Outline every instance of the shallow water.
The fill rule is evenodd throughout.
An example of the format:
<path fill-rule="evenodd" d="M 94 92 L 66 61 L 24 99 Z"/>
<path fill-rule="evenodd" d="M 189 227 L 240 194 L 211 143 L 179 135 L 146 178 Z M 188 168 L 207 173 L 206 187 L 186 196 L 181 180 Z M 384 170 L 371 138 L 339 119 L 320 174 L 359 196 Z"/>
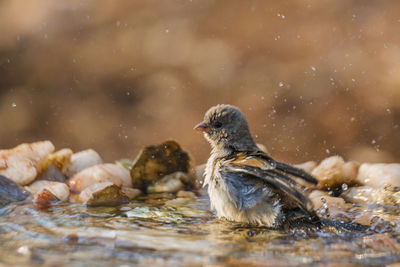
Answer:
<path fill-rule="evenodd" d="M 347 231 L 334 233 L 327 230 L 308 232 L 301 230 L 285 233 L 264 229 L 239 227 L 231 223 L 217 220 L 209 210 L 209 203 L 206 193 L 202 192 L 197 199 L 173 199 L 173 195 L 162 195 L 149 197 L 118 207 L 108 207 L 88 208 L 79 204 L 60 204 L 45 210 L 37 210 L 30 204 L 14 204 L 0 209 L 0 263 L 22 266 L 94 266 L 98 264 L 113 266 L 141 265 L 146 266 L 162 265 L 167 266 L 187 265 L 236 266 L 241 265 L 256 266 L 287 265 L 298 266 L 306 264 L 323 265 L 330 263 L 357 265 L 367 264 L 380 266 L 400 261 L 399 242 L 399 210 L 393 207 L 355 206 L 352 214 L 343 214 L 343 217 L 351 217 L 358 213 L 373 212 L 390 217 L 392 224 L 383 223 L 378 220 L 373 230 L 388 233 L 356 233 Z"/>

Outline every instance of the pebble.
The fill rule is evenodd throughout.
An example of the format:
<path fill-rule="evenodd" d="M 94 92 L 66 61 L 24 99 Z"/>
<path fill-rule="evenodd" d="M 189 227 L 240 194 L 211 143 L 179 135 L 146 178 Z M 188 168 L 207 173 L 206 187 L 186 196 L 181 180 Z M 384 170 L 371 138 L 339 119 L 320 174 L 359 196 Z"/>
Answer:
<path fill-rule="evenodd" d="M 30 186 L 26 186 L 25 188 L 34 195 L 44 190 L 47 190 L 51 192 L 59 201 L 63 201 L 67 200 L 70 194 L 70 192 L 68 186 L 64 183 L 52 181 L 42 180 L 38 181 L 36 181 L 32 184 Z"/>
<path fill-rule="evenodd" d="M 313 170 L 314 169 L 316 168 L 317 164 L 315 161 L 309 161 L 302 163 L 293 165 L 293 166 L 303 170 L 307 172 L 307 173 L 311 173 Z"/>
<path fill-rule="evenodd" d="M 128 170 L 123 167 L 119 165 L 113 164 L 107 163 L 109 164 L 102 164 L 93 166 L 83 170 L 72 177 L 68 180 L 68 184 L 71 190 L 76 193 L 80 193 L 81 192 L 88 187 L 94 184 L 106 182 L 111 182 L 117 186 L 132 187 L 132 183 L 130 175 Z"/>
<path fill-rule="evenodd" d="M 358 172 L 357 181 L 361 184 L 369 186 L 375 188 L 382 188 L 388 185 L 394 186 L 396 187 L 400 187 L 400 164 L 396 163 L 387 164 L 381 163 L 373 164 L 367 163 L 363 163 L 360 167 Z"/>
<path fill-rule="evenodd" d="M 120 187 L 110 182 L 105 182 L 101 183 L 97 183 L 90 186 L 85 189 L 80 193 L 79 197 L 79 201 L 89 206 L 114 206 L 129 202 L 129 197 L 123 193 Z"/>
<path fill-rule="evenodd" d="M 81 171 L 85 169 L 95 165 L 101 164 L 103 163 L 102 159 L 98 153 L 95 150 L 91 149 L 90 149 L 78 152 L 71 155 L 70 163 L 67 167 L 65 173 L 67 176 L 71 177 Z"/>
<path fill-rule="evenodd" d="M 70 164 L 71 158 L 73 154 L 72 150 L 68 148 L 64 148 L 54 153 L 48 155 L 45 160 L 41 167 L 40 173 L 41 172 L 47 168 L 50 164 L 52 164 L 57 167 L 60 171 L 64 172 L 69 164 Z"/>
<path fill-rule="evenodd" d="M 311 173 L 319 182 L 319 187 L 323 189 L 332 189 L 336 187 L 340 187 L 344 184 L 351 185 L 356 183 L 356 180 L 358 168 L 358 163 L 354 162 L 345 162 L 342 157 L 338 156 L 333 156 L 323 160 Z"/>
<path fill-rule="evenodd" d="M 26 199 L 29 195 L 29 193 L 23 190 L 23 188 L 6 177 L 0 175 L 0 207 L 1 207 L 13 202 L 22 201 Z"/>
<path fill-rule="evenodd" d="M 177 192 L 185 187 L 181 179 L 185 179 L 186 174 L 181 172 L 177 172 L 163 177 L 162 179 L 157 181 L 153 184 L 148 186 L 147 189 L 147 193 L 172 193 Z"/>
<path fill-rule="evenodd" d="M 42 141 L 29 144 L 22 144 L 12 149 L 6 150 L 0 150 L 0 175 L 7 177 L 16 183 L 20 185 L 26 185 L 34 181 L 38 173 L 38 171 L 42 169 L 42 165 L 47 156 L 54 151 L 54 145 L 49 141 Z"/>

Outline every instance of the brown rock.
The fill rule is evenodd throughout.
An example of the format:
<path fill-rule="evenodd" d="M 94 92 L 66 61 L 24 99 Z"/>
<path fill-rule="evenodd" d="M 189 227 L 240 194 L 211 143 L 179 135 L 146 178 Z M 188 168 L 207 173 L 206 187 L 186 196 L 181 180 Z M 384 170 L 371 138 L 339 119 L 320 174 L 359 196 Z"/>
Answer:
<path fill-rule="evenodd" d="M 44 189 L 41 191 L 36 193 L 34 196 L 33 202 L 36 207 L 39 208 L 47 208 L 51 206 L 51 205 L 60 201 L 53 193 L 46 189 Z"/>
<path fill-rule="evenodd" d="M 88 187 L 80 193 L 79 198 L 80 202 L 85 204 L 89 206 L 114 206 L 129 202 L 129 197 L 123 193 L 120 187 L 110 182 L 105 182 L 101 183 L 94 184 Z"/>
<path fill-rule="evenodd" d="M 167 141 L 157 146 L 148 146 L 141 151 L 131 169 L 131 174 L 133 186 L 140 189 L 145 190 L 147 186 L 167 175 L 178 171 L 188 173 L 190 172 L 190 158 L 188 153 L 182 150 L 178 143 L 174 141 Z M 196 179 L 192 179 L 191 181 L 194 186 L 196 182 Z"/>

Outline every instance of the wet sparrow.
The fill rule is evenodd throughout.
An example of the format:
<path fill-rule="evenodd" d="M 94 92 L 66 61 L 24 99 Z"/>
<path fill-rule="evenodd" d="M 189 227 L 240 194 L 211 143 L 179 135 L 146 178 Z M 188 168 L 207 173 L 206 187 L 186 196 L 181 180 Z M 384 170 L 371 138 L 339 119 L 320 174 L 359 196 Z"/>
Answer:
<path fill-rule="evenodd" d="M 198 130 L 204 132 L 205 137 L 211 145 L 212 151 L 206 167 L 204 185 L 208 185 L 208 192 L 212 208 L 215 209 L 218 217 L 245 224 L 273 227 L 289 227 L 303 222 L 318 224 L 320 219 L 314 212 L 310 200 L 302 193 L 304 189 L 290 176 L 295 176 L 313 184 L 317 183 L 316 179 L 298 168 L 276 161 L 257 147 L 250 133 L 246 119 L 242 112 L 236 107 L 229 105 L 218 105 L 209 109 L 206 113 L 203 122 L 194 127 Z"/>

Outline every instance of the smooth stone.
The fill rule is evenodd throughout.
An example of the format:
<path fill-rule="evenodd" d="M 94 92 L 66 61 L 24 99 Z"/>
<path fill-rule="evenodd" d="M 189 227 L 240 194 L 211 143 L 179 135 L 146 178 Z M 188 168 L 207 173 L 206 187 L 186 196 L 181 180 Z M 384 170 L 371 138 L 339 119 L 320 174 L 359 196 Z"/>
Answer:
<path fill-rule="evenodd" d="M 382 188 L 387 185 L 395 186 L 396 187 L 400 187 L 400 163 L 394 163 L 389 164 L 381 163 L 373 164 L 367 163 L 363 163 L 360 167 L 358 172 L 357 181 L 362 184 L 376 188 Z"/>
<path fill-rule="evenodd" d="M 132 183 L 130 175 L 128 170 L 123 167 L 119 165 L 113 164 L 107 163 L 109 164 L 102 164 L 93 166 L 83 170 L 75 175 L 71 178 L 67 182 L 71 190 L 76 193 L 80 193 L 81 192 L 88 187 L 94 184 L 105 182 L 110 182 L 118 186 L 132 187 Z"/>
<path fill-rule="evenodd" d="M 68 177 L 72 177 L 74 175 L 87 168 L 91 167 L 95 165 L 102 164 L 103 162 L 102 158 L 100 156 L 95 150 L 91 149 L 87 149 L 87 150 L 82 151 L 72 154 L 70 161 L 70 163 L 67 167 L 65 171 L 65 173 Z"/>
<path fill-rule="evenodd" d="M 63 201 L 68 200 L 70 193 L 68 186 L 64 183 L 52 181 L 42 180 L 38 181 L 36 181 L 32 184 L 29 186 L 25 186 L 26 190 L 27 190 L 33 194 L 35 194 L 44 190 L 47 190 L 51 192 L 59 201 Z"/>
<path fill-rule="evenodd" d="M 185 184 L 181 181 L 186 178 L 187 174 L 181 172 L 177 172 L 169 175 L 165 176 L 160 180 L 157 181 L 153 184 L 148 186 L 147 189 L 147 193 L 174 193 L 184 188 Z"/>
<path fill-rule="evenodd" d="M 133 199 L 141 195 L 142 195 L 142 191 L 138 189 L 135 188 L 123 187 L 121 189 L 124 194 L 130 199 Z"/>
<path fill-rule="evenodd" d="M 307 173 L 311 173 L 313 170 L 314 169 L 316 168 L 317 164 L 315 161 L 308 161 L 303 163 L 292 165 L 295 167 L 303 170 L 307 172 Z"/>
<path fill-rule="evenodd" d="M 177 197 L 180 198 L 196 198 L 196 194 L 194 192 L 181 190 L 179 192 L 178 190 Z"/>
<path fill-rule="evenodd" d="M 42 167 L 42 165 L 47 156 L 54 151 L 54 145 L 49 141 L 42 141 L 29 144 L 22 144 L 12 149 L 6 150 L 0 150 L 0 175 L 4 175 L 16 183 L 20 185 L 26 185 L 34 181 L 39 171 Z"/>
<path fill-rule="evenodd" d="M 342 186 L 342 184 L 351 185 L 356 184 L 356 178 L 358 167 L 358 163 L 354 162 L 347 162 L 346 164 L 342 157 L 338 156 L 333 156 L 323 160 L 317 167 L 315 167 L 311 173 L 319 182 L 319 187 L 323 189 L 331 189 Z"/>
<path fill-rule="evenodd" d="M 17 184 L 11 180 L 1 175 L 0 176 L 0 207 L 7 205 L 13 202 L 23 201 L 24 200 L 29 196 L 29 192 L 26 191 L 21 187 Z"/>

